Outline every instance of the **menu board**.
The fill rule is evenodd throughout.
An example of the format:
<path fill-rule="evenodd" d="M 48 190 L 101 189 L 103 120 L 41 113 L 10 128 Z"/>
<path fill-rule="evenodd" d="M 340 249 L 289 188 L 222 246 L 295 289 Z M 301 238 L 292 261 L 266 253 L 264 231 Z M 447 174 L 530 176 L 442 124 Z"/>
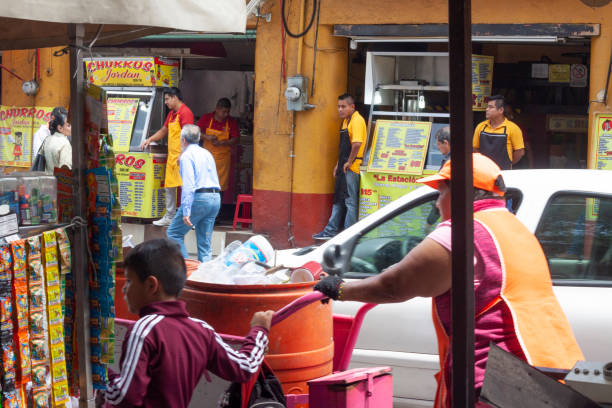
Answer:
<path fill-rule="evenodd" d="M 160 218 L 165 212 L 165 198 L 163 185 L 167 155 L 155 155 L 147 153 L 118 153 L 115 157 L 116 164 L 115 170 L 119 186 L 119 199 L 122 210 L 122 215 L 126 217 L 151 218 Z"/>
<path fill-rule="evenodd" d="M 32 159 L 32 146 L 33 134 L 39 129 L 41 125 L 46 125 L 50 120 L 50 115 L 53 107 L 30 107 L 0 106 L 0 166 L 30 167 Z"/>
<path fill-rule="evenodd" d="M 373 137 L 372 148 L 368 164 L 368 172 L 375 172 L 409 174 L 421 174 L 424 166 L 431 128 L 431 122 L 377 120 Z"/>
<path fill-rule="evenodd" d="M 594 169 L 612 170 L 612 113 L 600 113 L 595 115 L 594 126 L 595 126 L 594 133 L 595 138 L 593 143 L 594 157 Z"/>
<path fill-rule="evenodd" d="M 426 170 L 421 175 L 401 175 L 365 172 L 361 172 L 360 185 L 359 218 L 361 219 L 374 212 L 395 200 L 423 185 L 415 180 L 436 173 L 436 171 Z"/>
<path fill-rule="evenodd" d="M 128 152 L 130 147 L 130 142 L 134 123 L 139 103 L 139 98 L 107 98 L 108 124 L 109 132 L 112 136 L 113 140 L 113 147 L 116 152 Z"/>
<path fill-rule="evenodd" d="M 472 55 L 472 102 L 474 111 L 484 111 L 487 105 L 488 99 L 491 95 L 494 56 Z"/>

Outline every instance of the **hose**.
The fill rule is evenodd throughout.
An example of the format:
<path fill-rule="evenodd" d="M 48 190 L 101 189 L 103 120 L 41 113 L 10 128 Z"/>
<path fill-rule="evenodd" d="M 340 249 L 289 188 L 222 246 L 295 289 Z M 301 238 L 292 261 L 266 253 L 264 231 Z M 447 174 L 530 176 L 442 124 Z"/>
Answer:
<path fill-rule="evenodd" d="M 286 33 L 291 37 L 295 38 L 299 38 L 307 34 L 313 25 L 317 9 L 317 0 L 313 0 L 313 8 L 309 23 L 303 32 L 296 34 L 291 32 L 288 27 L 285 11 L 285 0 L 281 0 L 281 11 L 282 23 Z"/>

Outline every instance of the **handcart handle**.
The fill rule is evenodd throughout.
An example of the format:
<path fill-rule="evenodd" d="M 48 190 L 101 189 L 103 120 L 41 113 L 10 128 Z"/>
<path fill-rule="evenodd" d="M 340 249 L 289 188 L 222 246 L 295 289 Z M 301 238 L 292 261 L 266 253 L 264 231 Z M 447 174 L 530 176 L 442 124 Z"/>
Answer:
<path fill-rule="evenodd" d="M 271 324 L 274 325 L 279 323 L 297 311 L 311 304 L 326 298 L 325 295 L 318 291 L 313 291 L 293 301 L 287 305 L 275 312 L 272 318 Z"/>

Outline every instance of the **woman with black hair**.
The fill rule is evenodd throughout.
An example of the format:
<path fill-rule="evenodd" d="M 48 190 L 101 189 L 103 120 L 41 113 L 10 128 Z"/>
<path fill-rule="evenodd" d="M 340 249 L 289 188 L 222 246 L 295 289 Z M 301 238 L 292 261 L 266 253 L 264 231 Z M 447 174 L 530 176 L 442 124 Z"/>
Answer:
<path fill-rule="evenodd" d="M 45 160 L 45 173 L 52 174 L 55 167 L 72 169 L 72 149 L 71 144 L 68 138 L 71 136 L 71 125 L 68 123 L 66 114 L 61 113 L 53 118 L 49 125 L 50 135 L 44 140 L 42 149 L 43 149 Z"/>

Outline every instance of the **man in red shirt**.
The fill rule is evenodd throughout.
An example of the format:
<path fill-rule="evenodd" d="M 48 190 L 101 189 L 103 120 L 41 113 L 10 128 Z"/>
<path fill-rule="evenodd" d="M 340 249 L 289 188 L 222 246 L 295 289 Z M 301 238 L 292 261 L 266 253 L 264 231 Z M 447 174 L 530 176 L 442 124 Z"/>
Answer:
<path fill-rule="evenodd" d="M 179 171 L 179 158 L 181 151 L 180 133 L 184 125 L 194 123 L 194 119 L 192 111 L 183 103 L 181 91 L 176 87 L 172 87 L 164 92 L 164 102 L 170 111 L 163 126 L 154 134 L 145 140 L 140 146 L 143 150 L 147 148 L 151 142 L 161 140 L 168 135 L 168 154 L 165 177 L 166 212 L 163 218 L 153 222 L 154 225 L 161 226 L 169 226 L 176 213 L 176 190 L 182 183 Z"/>
<path fill-rule="evenodd" d="M 239 127 L 237 121 L 229 116 L 231 105 L 229 98 L 221 98 L 217 103 L 214 111 L 204 115 L 198 120 L 197 125 L 201 130 L 202 136 L 203 147 L 211 152 L 215 160 L 220 186 L 222 192 L 226 190 L 228 186 L 229 174 L 231 166 L 231 147 L 239 142 Z"/>

